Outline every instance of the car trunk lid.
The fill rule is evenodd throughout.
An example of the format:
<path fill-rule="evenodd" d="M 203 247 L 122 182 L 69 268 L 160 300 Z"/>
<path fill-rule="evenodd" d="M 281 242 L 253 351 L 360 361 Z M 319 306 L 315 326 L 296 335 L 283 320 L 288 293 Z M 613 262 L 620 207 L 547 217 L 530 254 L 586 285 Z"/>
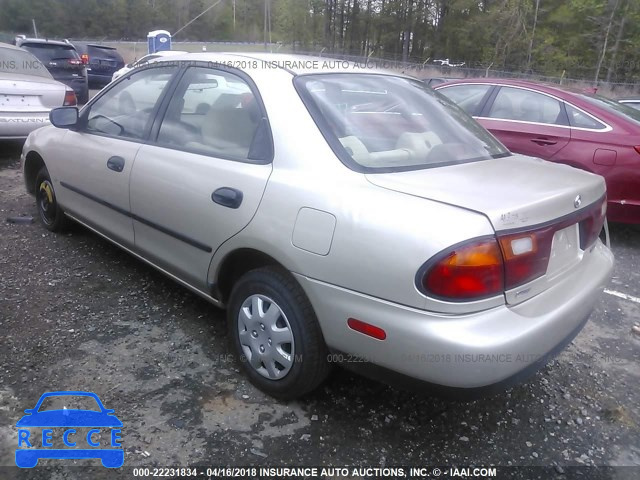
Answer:
<path fill-rule="evenodd" d="M 38 78 L 26 75 L 12 75 L 12 78 L 6 78 L 0 79 L 0 110 L 4 112 L 37 112 L 57 107 L 63 105 L 65 94 L 65 87 L 54 79 Z"/>
<path fill-rule="evenodd" d="M 602 177 L 567 166 L 519 155 L 510 157 L 406 172 L 367 174 L 367 179 L 375 185 L 392 190 L 464 208 L 485 215 L 491 223 L 499 238 L 516 238 L 520 232 L 544 232 L 545 237 L 540 237 L 541 245 L 546 237 L 551 246 L 545 274 L 541 277 L 514 288 L 507 287 L 505 295 L 508 303 L 515 304 L 533 296 L 557 282 L 581 260 L 585 242 L 590 233 L 589 226 L 600 211 L 606 189 Z"/>

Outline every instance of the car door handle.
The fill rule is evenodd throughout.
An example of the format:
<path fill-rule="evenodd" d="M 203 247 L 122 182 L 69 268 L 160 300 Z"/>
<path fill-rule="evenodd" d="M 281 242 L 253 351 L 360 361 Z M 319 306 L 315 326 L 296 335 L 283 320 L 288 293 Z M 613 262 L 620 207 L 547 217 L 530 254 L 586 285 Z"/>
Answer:
<path fill-rule="evenodd" d="M 239 208 L 242 202 L 243 198 L 243 193 L 235 188 L 227 187 L 222 187 L 217 189 L 212 193 L 211 197 L 214 202 L 223 206 L 235 209 Z"/>
<path fill-rule="evenodd" d="M 558 143 L 554 140 L 543 138 L 535 138 L 531 140 L 532 142 L 542 146 L 553 145 L 557 144 Z"/>
<path fill-rule="evenodd" d="M 124 168 L 125 164 L 125 162 L 124 158 L 118 156 L 114 156 L 110 158 L 109 158 L 107 162 L 107 168 L 114 171 L 118 172 L 122 172 Z"/>

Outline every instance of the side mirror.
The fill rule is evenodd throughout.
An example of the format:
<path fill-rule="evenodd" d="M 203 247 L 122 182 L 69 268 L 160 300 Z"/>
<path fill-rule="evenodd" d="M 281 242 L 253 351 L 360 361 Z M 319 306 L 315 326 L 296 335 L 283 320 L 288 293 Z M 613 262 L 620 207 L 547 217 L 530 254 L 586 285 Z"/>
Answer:
<path fill-rule="evenodd" d="M 79 115 L 77 107 L 59 107 L 51 110 L 49 115 L 49 119 L 52 125 L 58 128 L 70 128 L 76 126 L 78 122 Z"/>

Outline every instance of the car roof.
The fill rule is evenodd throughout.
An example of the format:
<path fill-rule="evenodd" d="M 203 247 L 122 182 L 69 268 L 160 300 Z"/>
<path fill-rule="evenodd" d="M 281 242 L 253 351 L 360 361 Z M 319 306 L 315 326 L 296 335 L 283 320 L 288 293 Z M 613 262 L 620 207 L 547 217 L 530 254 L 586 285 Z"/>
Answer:
<path fill-rule="evenodd" d="M 16 46 L 9 44 L 8 43 L 0 42 L 0 48 L 10 49 L 11 50 L 15 50 L 24 51 L 24 49 L 22 49 Z"/>
<path fill-rule="evenodd" d="M 225 64 L 247 71 L 252 69 L 251 65 L 252 61 L 264 62 L 265 68 L 285 70 L 295 76 L 299 75 L 319 73 L 373 73 L 414 78 L 407 75 L 375 68 L 366 67 L 362 64 L 336 58 L 289 54 L 267 53 L 237 53 L 215 52 L 199 52 L 175 56 L 155 62 L 160 63 L 164 61 L 198 61 Z"/>
<path fill-rule="evenodd" d="M 435 90 L 450 86 L 460 84 L 493 84 L 503 86 L 508 86 L 528 88 L 559 97 L 566 96 L 574 97 L 592 93 L 585 91 L 588 89 L 581 89 L 564 85 L 555 84 L 546 82 L 522 79 L 488 78 L 466 78 L 466 79 L 451 81 L 435 86 Z"/>
<path fill-rule="evenodd" d="M 74 48 L 73 44 L 62 41 L 45 39 L 35 38 L 26 38 L 22 39 L 17 39 L 20 45 L 27 43 L 36 44 L 47 44 L 63 46 L 67 46 L 71 48 Z"/>

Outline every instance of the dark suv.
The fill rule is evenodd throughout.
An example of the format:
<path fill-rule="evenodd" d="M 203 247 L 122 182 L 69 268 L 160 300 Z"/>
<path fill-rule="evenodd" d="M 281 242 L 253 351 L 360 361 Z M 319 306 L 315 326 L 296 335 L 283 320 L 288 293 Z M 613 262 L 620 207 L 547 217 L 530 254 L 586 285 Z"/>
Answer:
<path fill-rule="evenodd" d="M 90 88 L 100 88 L 107 84 L 111 81 L 114 72 L 124 67 L 124 61 L 122 57 L 114 47 L 94 44 L 86 44 L 74 42 L 74 45 L 87 67 L 88 73 L 88 80 Z"/>
<path fill-rule="evenodd" d="M 55 79 L 71 87 L 74 91 L 77 97 L 79 105 L 88 102 L 88 88 L 87 69 L 78 53 L 72 44 L 66 42 L 41 39 L 23 38 L 19 37 L 15 39 L 15 45 L 28 51 L 40 60 Z"/>

